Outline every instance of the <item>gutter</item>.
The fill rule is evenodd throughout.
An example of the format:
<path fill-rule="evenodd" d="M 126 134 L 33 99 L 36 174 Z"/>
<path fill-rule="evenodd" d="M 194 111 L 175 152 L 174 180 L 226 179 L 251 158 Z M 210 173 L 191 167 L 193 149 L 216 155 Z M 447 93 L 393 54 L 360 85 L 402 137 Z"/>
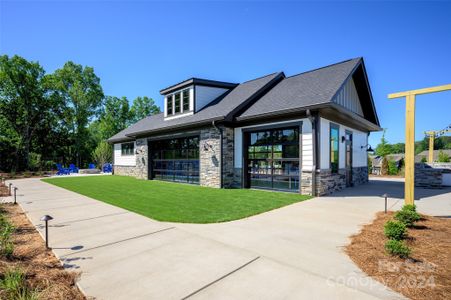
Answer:
<path fill-rule="evenodd" d="M 223 129 L 216 126 L 214 119 L 212 122 L 212 126 L 219 131 L 220 135 L 220 188 L 223 188 Z"/>
<path fill-rule="evenodd" d="M 307 109 L 306 113 L 309 120 L 310 120 L 312 127 L 312 152 L 313 150 L 312 156 L 313 160 L 312 173 L 312 196 L 316 196 L 316 169 L 318 164 L 317 163 L 318 158 L 317 151 L 318 147 L 317 146 L 318 141 L 317 134 L 317 126 L 318 116 L 316 112 L 313 116 L 309 109 Z"/>

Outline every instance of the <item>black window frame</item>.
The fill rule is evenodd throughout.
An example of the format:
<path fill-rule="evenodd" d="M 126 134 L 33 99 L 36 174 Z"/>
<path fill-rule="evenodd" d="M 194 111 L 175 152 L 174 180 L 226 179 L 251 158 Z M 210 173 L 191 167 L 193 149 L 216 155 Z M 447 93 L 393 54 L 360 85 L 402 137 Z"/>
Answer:
<path fill-rule="evenodd" d="M 182 98 L 181 91 L 173 94 L 174 100 L 174 115 L 180 114 L 182 111 Z"/>
<path fill-rule="evenodd" d="M 126 143 L 122 143 L 121 146 L 121 156 L 133 156 L 135 154 L 134 151 L 134 142 L 130 142 Z"/>
<path fill-rule="evenodd" d="M 182 112 L 190 111 L 190 89 L 188 88 L 189 89 L 184 89 L 182 92 L 182 103 L 181 108 L 182 106 Z"/>
<path fill-rule="evenodd" d="M 174 110 L 173 107 L 173 103 L 174 99 L 173 94 L 167 96 L 167 104 L 166 111 L 168 116 L 171 115 L 173 115 Z"/>
<path fill-rule="evenodd" d="M 332 174 L 337 174 L 339 170 L 340 154 L 340 127 L 339 125 L 334 123 L 330 123 L 329 132 L 329 167 Z M 333 144 L 332 136 L 333 130 L 337 130 L 337 137 L 336 142 L 337 148 L 336 150 L 332 150 L 332 142 Z M 336 162 L 332 162 L 332 158 L 333 154 L 332 152 L 336 152 Z"/>

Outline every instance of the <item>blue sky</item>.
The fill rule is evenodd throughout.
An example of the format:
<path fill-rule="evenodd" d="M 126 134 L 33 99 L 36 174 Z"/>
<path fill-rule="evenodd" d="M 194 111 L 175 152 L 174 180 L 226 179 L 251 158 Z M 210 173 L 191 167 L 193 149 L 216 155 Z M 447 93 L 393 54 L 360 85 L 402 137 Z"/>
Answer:
<path fill-rule="evenodd" d="M 240 82 L 277 71 L 284 71 L 287 76 L 358 56 L 364 57 L 372 90 L 382 127 L 387 128 L 387 139 L 392 143 L 404 141 L 404 100 L 387 100 L 387 93 L 451 83 L 451 2 L 336 2 L 258 2 L 254 1 L 238 2 L 185 2 L 107 1 L 50 2 L 0 1 L 0 54 L 17 54 L 31 60 L 39 61 L 49 73 L 69 60 L 94 67 L 106 95 L 125 96 L 132 100 L 137 96 L 151 96 L 161 106 L 162 100 L 158 90 L 187 78 L 196 77 L 235 82 Z M 418 97 L 416 139 L 422 139 L 424 130 L 445 128 L 451 121 L 451 91 Z M 370 143 L 374 146 L 379 142 L 381 133 L 370 135 Z"/>

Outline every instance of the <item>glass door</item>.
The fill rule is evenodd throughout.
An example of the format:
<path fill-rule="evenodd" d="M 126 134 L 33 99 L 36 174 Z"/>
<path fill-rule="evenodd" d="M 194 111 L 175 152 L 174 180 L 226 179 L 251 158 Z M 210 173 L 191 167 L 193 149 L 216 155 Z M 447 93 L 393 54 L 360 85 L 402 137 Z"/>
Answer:
<path fill-rule="evenodd" d="M 249 187 L 254 188 L 294 191 L 299 191 L 299 128 L 294 127 L 288 128 L 257 131 L 249 133 L 247 144 L 248 144 L 246 162 Z"/>
<path fill-rule="evenodd" d="M 345 148 L 345 159 L 346 179 L 346 186 L 352 186 L 352 148 L 353 150 L 352 132 L 346 130 L 345 135 L 345 141 L 346 139 Z"/>

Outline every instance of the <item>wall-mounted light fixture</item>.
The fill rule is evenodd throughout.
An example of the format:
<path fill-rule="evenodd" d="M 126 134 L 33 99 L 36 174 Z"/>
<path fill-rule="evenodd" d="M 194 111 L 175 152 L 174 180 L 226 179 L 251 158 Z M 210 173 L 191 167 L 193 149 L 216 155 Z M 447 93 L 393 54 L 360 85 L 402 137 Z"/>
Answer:
<path fill-rule="evenodd" d="M 374 152 L 374 151 L 371 146 L 372 145 L 367 144 L 362 146 L 361 145 L 361 149 L 366 148 L 368 149 L 365 151 L 370 152 Z"/>

